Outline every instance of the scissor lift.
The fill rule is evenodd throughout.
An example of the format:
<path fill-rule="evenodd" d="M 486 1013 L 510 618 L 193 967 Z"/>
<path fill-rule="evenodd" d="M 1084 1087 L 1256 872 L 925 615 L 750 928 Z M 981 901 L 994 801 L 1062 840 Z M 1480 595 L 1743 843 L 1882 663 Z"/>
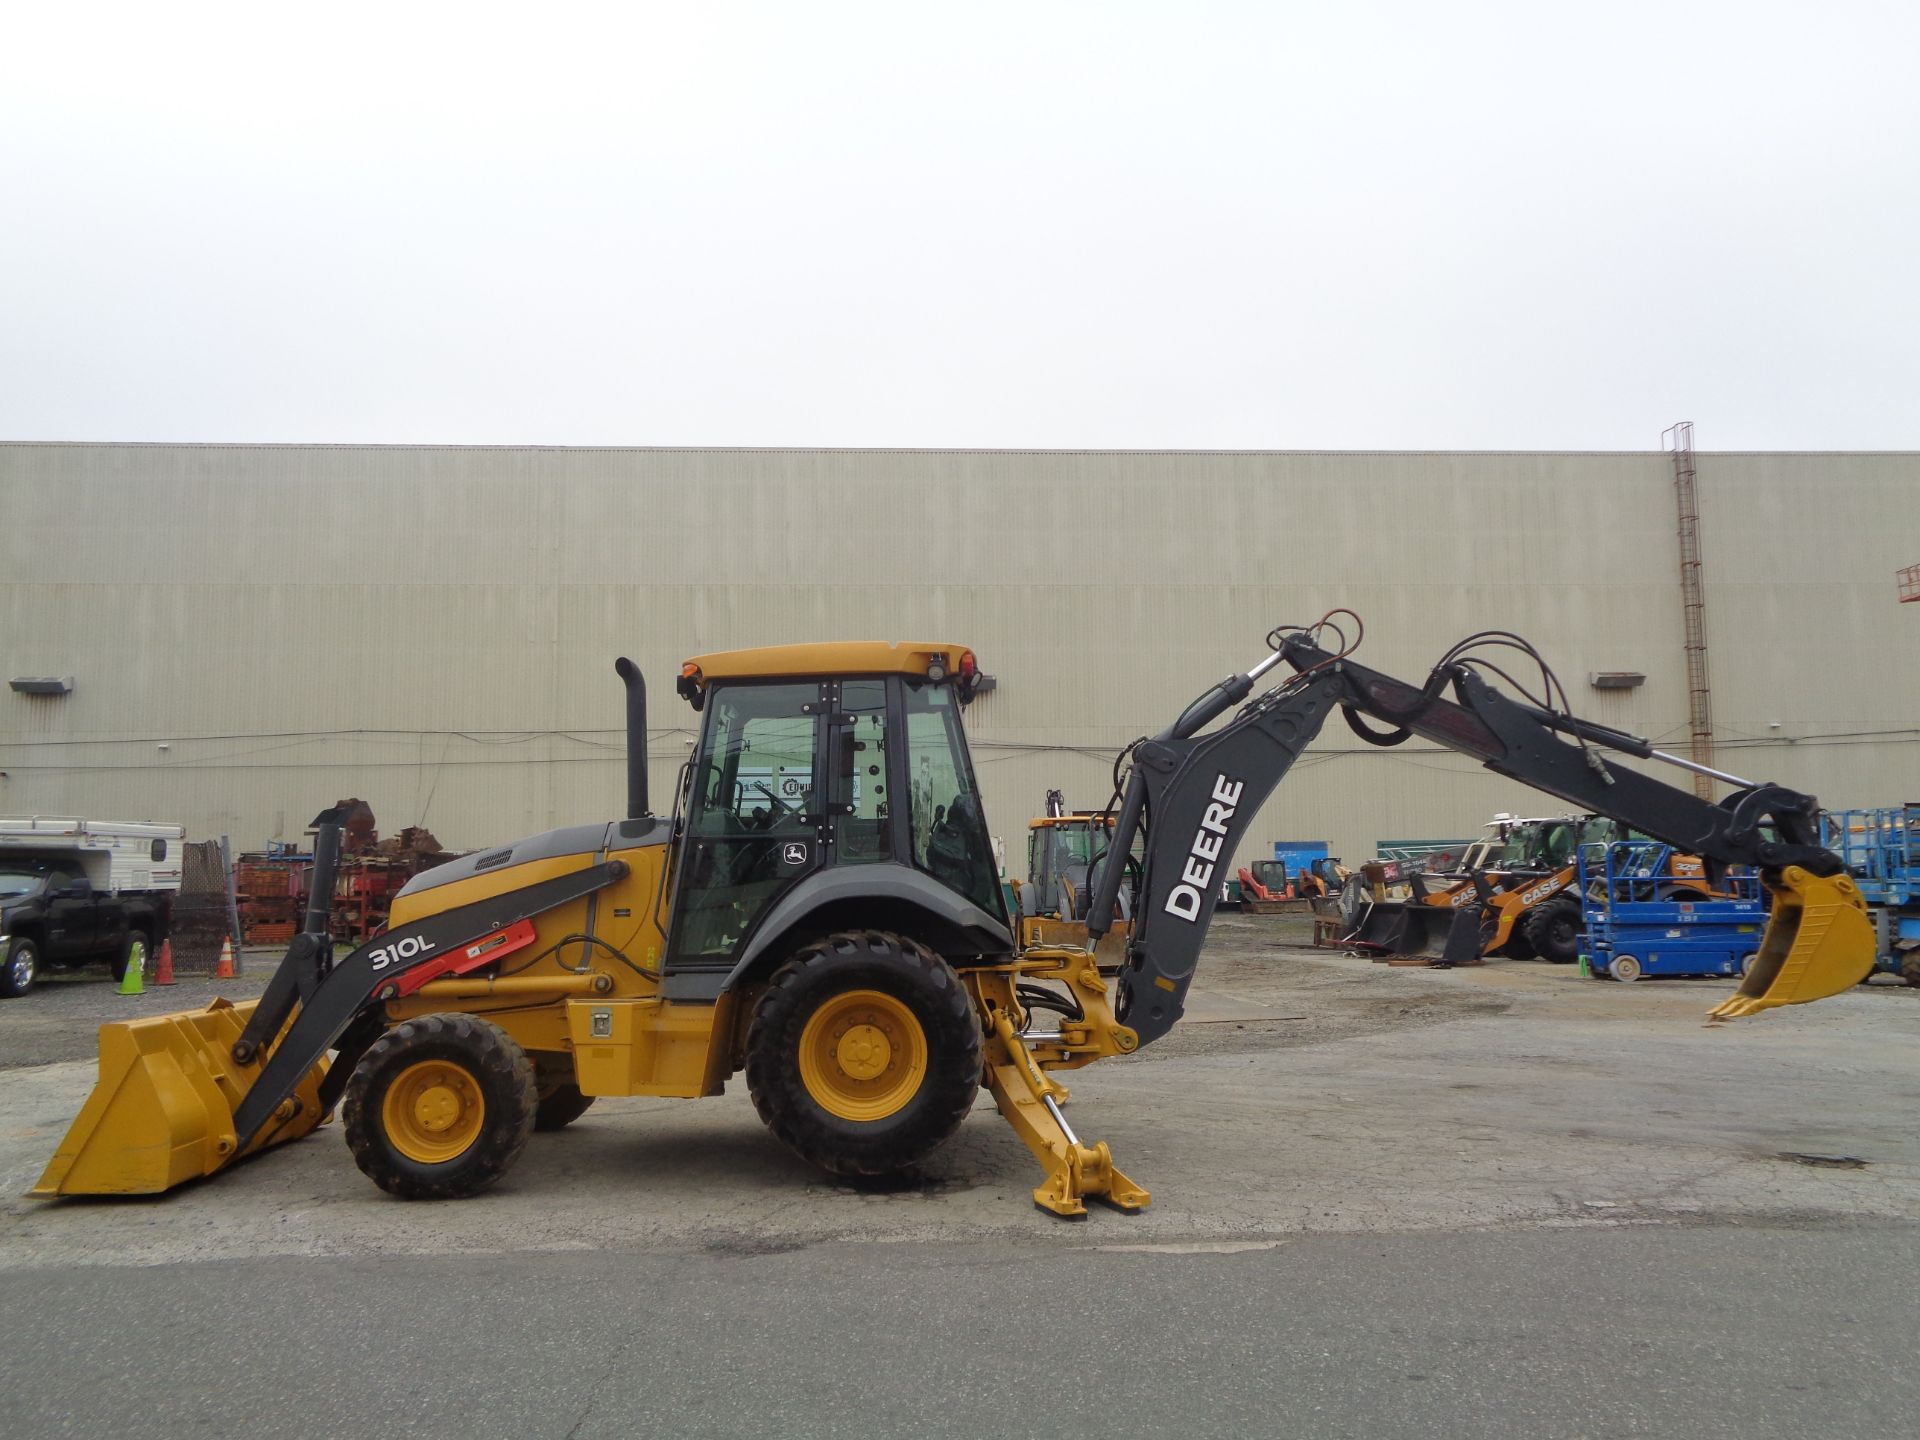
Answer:
<path fill-rule="evenodd" d="M 1827 812 L 1821 818 L 1826 844 L 1839 855 L 1867 902 L 1876 940 L 1876 968 L 1901 976 L 1909 984 L 1920 988 L 1920 802 L 1902 806 Z"/>
<path fill-rule="evenodd" d="M 1758 954 L 1767 919 L 1767 907 L 1758 876 L 1730 872 L 1721 883 L 1725 898 L 1675 898 L 1665 881 L 1671 874 L 1672 847 L 1655 840 L 1629 840 L 1582 846 L 1577 855 L 1578 883 L 1585 924 L 1580 960 L 1587 974 L 1628 982 L 1648 977 L 1743 976 Z"/>

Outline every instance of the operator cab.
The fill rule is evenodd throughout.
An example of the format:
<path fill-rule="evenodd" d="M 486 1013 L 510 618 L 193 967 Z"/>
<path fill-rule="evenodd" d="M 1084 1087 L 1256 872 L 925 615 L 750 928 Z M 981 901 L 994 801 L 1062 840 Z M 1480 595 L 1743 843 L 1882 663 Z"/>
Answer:
<path fill-rule="evenodd" d="M 972 653 L 959 646 L 853 643 L 774 647 L 701 656 L 684 665 L 677 689 L 704 716 L 700 739 L 681 786 L 685 838 L 667 958 L 670 970 L 732 968 L 772 912 L 830 869 L 884 866 L 911 873 L 893 888 L 910 895 L 917 876 L 962 903 L 945 905 L 965 926 L 1006 929 L 1008 923 L 980 798 L 960 718 L 979 674 Z M 860 887 L 870 894 L 885 887 L 867 870 Z"/>

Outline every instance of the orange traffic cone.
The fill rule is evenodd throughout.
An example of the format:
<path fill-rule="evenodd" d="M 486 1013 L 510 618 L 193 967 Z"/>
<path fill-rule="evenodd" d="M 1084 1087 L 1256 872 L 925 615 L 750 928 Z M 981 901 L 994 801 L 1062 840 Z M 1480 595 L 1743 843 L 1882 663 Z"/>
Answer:
<path fill-rule="evenodd" d="M 153 982 L 157 986 L 173 985 L 175 981 L 171 940 L 169 938 L 162 941 Z"/>
<path fill-rule="evenodd" d="M 224 937 L 221 950 L 214 975 L 215 979 L 229 979 L 235 977 L 234 957 L 230 937 Z"/>

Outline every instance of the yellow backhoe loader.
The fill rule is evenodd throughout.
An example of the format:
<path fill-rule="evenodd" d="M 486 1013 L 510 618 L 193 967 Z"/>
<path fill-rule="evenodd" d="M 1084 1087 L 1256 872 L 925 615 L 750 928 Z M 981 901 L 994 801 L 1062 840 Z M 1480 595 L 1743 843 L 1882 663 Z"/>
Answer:
<path fill-rule="evenodd" d="M 1111 846 L 1114 817 L 1110 811 L 1067 811 L 1061 790 L 1048 791 L 1046 814 L 1029 821 L 1028 873 L 1024 881 L 1013 884 L 1017 942 L 1022 949 L 1065 946 L 1084 949 L 1088 943 L 1085 909 L 1089 875 Z M 1130 930 L 1129 894 L 1123 889 L 1113 923 L 1097 947 L 1096 960 L 1103 969 L 1114 972 L 1123 963 Z"/>
<path fill-rule="evenodd" d="M 39 1195 L 158 1193 L 309 1133 L 337 1108 L 354 1161 L 382 1189 L 407 1199 L 467 1196 L 499 1179 L 537 1131 L 568 1124 L 600 1096 L 714 1096 L 740 1071 L 764 1123 L 790 1149 L 838 1176 L 877 1176 L 915 1165 L 956 1131 L 984 1086 L 1047 1173 L 1034 1201 L 1059 1215 L 1083 1215 L 1088 1198 L 1135 1210 L 1150 1197 L 1065 1119 L 1058 1072 L 1140 1050 L 1178 1020 L 1227 866 L 1259 806 L 1336 708 L 1372 744 L 1421 736 L 1707 859 L 1759 866 L 1775 902 L 1760 958 L 1718 1014 L 1737 1015 L 1841 992 L 1872 969 L 1874 939 L 1854 884 L 1815 838 L 1812 797 L 1744 781 L 1718 806 L 1603 758 L 1602 750 L 1673 762 L 1639 738 L 1494 691 L 1465 646 L 1449 652 L 1421 686 L 1402 683 L 1353 662 L 1337 613 L 1310 627 L 1276 627 L 1262 662 L 1210 689 L 1159 735 L 1131 746 L 1111 847 L 1089 880 L 1088 939 L 1097 946 L 1127 892 L 1134 922 L 1119 975 L 1103 976 L 1089 947 L 1018 945 L 1002 899 L 960 716 L 979 676 L 972 651 L 947 643 L 810 644 L 700 656 L 684 665 L 677 688 L 703 719 L 669 817 L 651 814 L 646 791 L 644 686 L 630 661 L 616 666 L 628 687 L 628 816 L 492 847 L 414 878 L 395 900 L 388 931 L 338 957 L 325 920 L 341 817 L 319 817 L 312 897 L 302 929 L 258 1001 L 103 1026 L 98 1084 L 34 1190 Z"/>

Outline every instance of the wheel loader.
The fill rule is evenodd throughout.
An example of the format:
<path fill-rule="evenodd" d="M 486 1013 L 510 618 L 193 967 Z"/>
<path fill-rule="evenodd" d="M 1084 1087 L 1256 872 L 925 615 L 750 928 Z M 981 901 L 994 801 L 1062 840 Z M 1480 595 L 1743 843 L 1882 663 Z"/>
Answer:
<path fill-rule="evenodd" d="M 1578 959 L 1582 917 L 1577 882 L 1576 852 L 1584 843 L 1602 844 L 1626 836 L 1623 828 L 1604 817 L 1572 815 L 1534 820 L 1502 815 L 1489 825 L 1495 835 L 1469 847 L 1456 870 L 1436 875 L 1414 874 L 1406 877 L 1412 892 L 1407 900 L 1377 900 L 1359 893 L 1347 903 L 1352 923 L 1342 941 L 1384 960 L 1405 959 L 1440 965 L 1474 964 L 1493 954 L 1572 965 Z M 1647 881 L 1648 899 L 1716 898 L 1701 857 L 1672 853 L 1667 874 Z"/>
<path fill-rule="evenodd" d="M 1019 946 L 1002 901 L 961 719 L 980 672 L 970 649 L 949 643 L 806 644 L 697 656 L 682 667 L 676 690 L 700 716 L 700 734 L 667 816 L 653 814 L 646 795 L 646 689 L 630 661 L 617 662 L 628 692 L 628 814 L 498 845 L 415 877 L 394 900 L 389 930 L 338 956 L 325 920 L 340 817 L 317 820 L 314 889 L 302 927 L 259 999 L 103 1026 L 97 1086 L 32 1193 L 43 1196 L 159 1193 L 306 1135 L 337 1111 L 353 1160 L 382 1189 L 405 1199 L 471 1196 L 509 1171 L 535 1131 L 568 1124 L 599 1096 L 715 1096 L 737 1074 L 777 1140 L 833 1175 L 880 1176 L 915 1166 L 955 1132 L 984 1088 L 1045 1172 L 1033 1200 L 1056 1215 L 1081 1216 L 1092 1199 L 1131 1212 L 1150 1196 L 1066 1119 L 1059 1073 L 1149 1046 L 1179 1021 L 1221 885 L 1257 810 L 1334 711 L 1372 745 L 1421 737 L 1706 858 L 1758 866 L 1775 901 L 1759 963 L 1714 1014 L 1730 1018 L 1839 993 L 1872 969 L 1874 940 L 1857 889 L 1816 837 L 1813 797 L 1720 775 L 1735 790 L 1716 805 L 1607 758 L 1621 754 L 1689 766 L 1633 736 L 1492 688 L 1465 642 L 1412 685 L 1359 665 L 1336 612 L 1309 626 L 1277 626 L 1259 663 L 1209 689 L 1168 726 L 1125 752 L 1111 846 L 1089 878 L 1088 946 Z M 1093 957 L 1126 892 L 1133 921 L 1121 971 L 1103 976 Z"/>

